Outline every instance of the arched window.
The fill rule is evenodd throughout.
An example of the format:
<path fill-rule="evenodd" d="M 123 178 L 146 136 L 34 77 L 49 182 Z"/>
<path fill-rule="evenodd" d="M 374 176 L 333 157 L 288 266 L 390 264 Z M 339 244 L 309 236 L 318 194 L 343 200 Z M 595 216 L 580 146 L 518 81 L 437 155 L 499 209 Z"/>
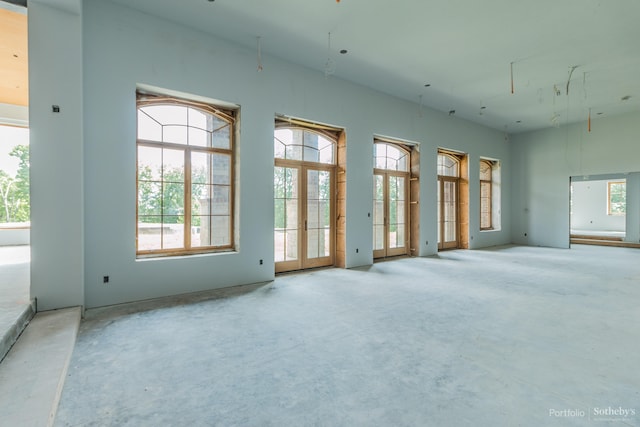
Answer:
<path fill-rule="evenodd" d="M 491 161 L 485 160 L 481 160 L 480 163 L 480 230 L 488 230 L 492 229 L 492 175 L 493 165 Z"/>
<path fill-rule="evenodd" d="M 233 172 L 234 112 L 221 110 L 215 106 L 197 103 L 174 98 L 163 98 L 139 93 L 137 107 L 137 251 L 137 255 L 198 253 L 233 248 Z"/>

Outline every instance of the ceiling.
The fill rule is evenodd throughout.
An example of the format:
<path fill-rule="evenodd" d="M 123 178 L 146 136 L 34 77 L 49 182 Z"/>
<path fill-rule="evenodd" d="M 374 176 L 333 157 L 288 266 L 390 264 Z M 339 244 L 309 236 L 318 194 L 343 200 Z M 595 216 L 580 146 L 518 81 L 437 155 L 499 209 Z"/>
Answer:
<path fill-rule="evenodd" d="M 0 103 L 21 106 L 28 106 L 28 79 L 27 32 L 27 15 L 22 12 L 0 7 Z"/>
<path fill-rule="evenodd" d="M 341 78 L 414 102 L 417 109 L 428 106 L 493 128 L 515 133 L 587 120 L 590 111 L 595 126 L 598 118 L 640 110 L 640 0 L 538 0 L 532 1 L 496 0 L 340 0 L 112 0 L 118 3 L 204 31 L 255 50 L 259 35 L 265 71 L 269 65 L 269 57 L 276 57 L 330 74 L 329 78 Z M 331 35 L 331 52 L 328 48 L 329 31 Z M 325 66 L 330 55 L 333 66 Z"/>

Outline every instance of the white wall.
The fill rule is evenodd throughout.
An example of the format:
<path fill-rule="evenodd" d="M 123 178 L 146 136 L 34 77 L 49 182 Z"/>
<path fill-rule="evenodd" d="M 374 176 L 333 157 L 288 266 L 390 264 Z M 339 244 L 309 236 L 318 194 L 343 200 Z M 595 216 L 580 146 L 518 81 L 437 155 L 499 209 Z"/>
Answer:
<path fill-rule="evenodd" d="M 640 146 L 638 140 L 640 133 L 640 112 L 613 117 L 604 117 L 592 121 L 592 132 L 588 132 L 586 122 L 558 128 L 554 128 L 512 136 L 512 168 L 518 172 L 513 175 L 511 204 L 512 224 L 512 235 L 514 243 L 565 248 L 569 247 L 569 199 L 570 177 L 605 174 L 620 174 L 640 171 Z M 637 229 L 640 215 L 627 212 L 627 239 L 635 239 Z M 628 198 L 635 188 L 630 175 L 626 177 L 628 182 Z M 637 202 L 628 200 L 628 209 Z"/>
<path fill-rule="evenodd" d="M 333 77 L 328 79 L 321 73 L 267 57 L 263 59 L 264 72 L 256 73 L 255 52 L 190 29 L 102 0 L 85 0 L 83 14 L 83 58 L 84 118 L 78 113 L 73 130 L 82 124 L 84 131 L 84 142 L 78 151 L 84 155 L 84 284 L 86 306 L 90 307 L 269 280 L 274 277 L 273 252 L 273 131 L 275 114 L 279 113 L 345 127 L 347 139 L 347 208 L 346 241 L 348 267 L 371 264 L 372 260 L 372 222 L 368 216 L 372 205 L 373 135 L 383 135 L 420 143 L 421 167 L 421 256 L 436 253 L 436 159 L 438 146 L 470 153 L 470 177 L 478 177 L 480 156 L 500 159 L 502 166 L 502 231 L 479 234 L 479 184 L 477 178 L 470 181 L 471 248 L 508 243 L 510 239 L 509 188 L 511 166 L 509 146 L 502 133 L 427 109 L 420 116 L 418 106 Z M 157 259 L 135 260 L 135 144 L 136 132 L 135 91 L 139 83 L 212 98 L 241 105 L 240 134 L 238 149 L 239 205 L 239 244 L 236 253 Z M 50 109 L 51 100 L 36 93 L 31 103 Z M 65 294 L 65 306 L 83 295 L 79 291 L 72 297 Z M 101 284 L 102 275 L 112 276 L 109 285 Z M 83 232 L 82 221 L 78 221 L 74 236 Z M 83 199 L 73 193 L 71 208 Z M 52 261 L 63 255 L 53 253 L 46 257 Z M 75 140 L 67 145 L 77 148 Z M 79 265 L 73 272 L 83 272 Z M 78 172 L 73 164 L 70 173 Z"/>
<path fill-rule="evenodd" d="M 608 183 L 611 180 L 590 180 L 588 181 L 573 181 L 571 203 L 572 208 L 571 219 L 571 229 L 594 231 L 610 231 L 625 232 L 626 215 L 609 215 L 607 211 L 608 209 Z M 616 181 L 624 181 L 623 177 Z"/>

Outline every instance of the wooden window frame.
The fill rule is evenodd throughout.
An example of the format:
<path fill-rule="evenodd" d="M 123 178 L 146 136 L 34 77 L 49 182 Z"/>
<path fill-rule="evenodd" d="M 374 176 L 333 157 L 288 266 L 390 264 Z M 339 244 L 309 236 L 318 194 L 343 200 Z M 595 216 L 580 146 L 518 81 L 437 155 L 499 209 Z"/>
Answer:
<path fill-rule="evenodd" d="M 626 206 L 625 208 L 625 212 L 612 212 L 611 207 L 611 189 L 612 185 L 624 185 L 625 187 L 625 192 L 626 190 L 626 180 L 624 181 L 608 181 L 607 184 L 607 215 L 612 216 L 625 216 L 626 214 Z"/>
<path fill-rule="evenodd" d="M 136 255 L 137 259 L 171 256 L 182 256 L 198 254 L 228 252 L 235 250 L 235 169 L 236 121 L 237 111 L 219 108 L 215 105 L 173 97 L 149 94 L 137 91 L 136 116 L 140 107 L 152 105 L 170 105 L 193 108 L 226 121 L 230 125 L 229 136 L 229 148 L 206 147 L 167 142 L 145 140 L 138 138 L 136 130 L 136 233 L 135 237 Z M 138 147 L 166 148 L 184 151 L 184 196 L 183 201 L 184 215 L 183 248 L 142 250 L 139 249 L 139 228 L 138 224 L 139 206 L 139 170 Z M 191 207 L 192 203 L 191 162 L 191 155 L 195 152 L 202 152 L 211 155 L 218 153 L 230 156 L 229 186 L 229 244 L 191 247 Z"/>
<path fill-rule="evenodd" d="M 490 180 L 480 178 L 480 189 L 479 193 L 480 203 L 480 231 L 489 231 L 494 229 L 493 224 L 492 212 L 493 196 L 493 170 L 494 164 L 492 161 L 481 159 L 480 162 L 480 168 L 484 164 L 489 167 L 491 174 Z M 488 201 L 488 212 L 489 224 L 486 228 L 482 226 L 482 212 L 483 204 L 482 189 L 483 185 L 488 185 L 489 192 Z"/>

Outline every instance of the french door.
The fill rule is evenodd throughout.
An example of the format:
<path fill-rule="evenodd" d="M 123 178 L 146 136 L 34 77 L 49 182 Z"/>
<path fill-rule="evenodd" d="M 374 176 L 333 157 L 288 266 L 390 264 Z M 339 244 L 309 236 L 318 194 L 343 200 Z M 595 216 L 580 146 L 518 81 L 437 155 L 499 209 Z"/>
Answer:
<path fill-rule="evenodd" d="M 275 271 L 280 272 L 334 265 L 335 220 L 334 207 L 334 168 L 330 166 L 308 165 L 296 161 L 276 160 L 274 178 L 275 237 Z"/>
<path fill-rule="evenodd" d="M 375 170 L 374 175 L 374 214 L 373 218 L 374 230 L 373 254 L 375 259 L 390 256 L 404 255 L 408 253 L 408 173 L 384 171 Z"/>

